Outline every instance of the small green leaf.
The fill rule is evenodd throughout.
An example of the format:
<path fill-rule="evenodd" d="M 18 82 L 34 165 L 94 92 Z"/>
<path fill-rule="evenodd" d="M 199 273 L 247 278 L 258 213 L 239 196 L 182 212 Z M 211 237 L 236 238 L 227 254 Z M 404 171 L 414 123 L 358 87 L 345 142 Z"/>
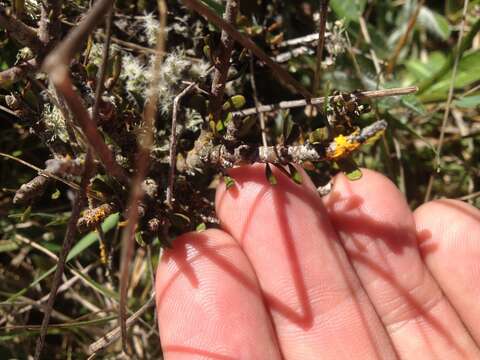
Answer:
<path fill-rule="evenodd" d="M 272 170 L 269 164 L 267 162 L 265 169 L 266 172 L 266 176 L 271 185 L 276 185 L 278 182 L 272 171 Z"/>
<path fill-rule="evenodd" d="M 211 49 L 209 45 L 204 45 L 203 50 L 204 55 L 209 59 L 211 59 Z"/>
<path fill-rule="evenodd" d="M 51 194 L 51 199 L 54 200 L 58 199 L 60 197 L 61 193 L 59 189 L 56 189 L 54 193 Z"/>
<path fill-rule="evenodd" d="M 322 127 L 316 129 L 309 133 L 309 142 L 313 144 L 317 143 L 321 143 L 327 141 L 328 139 L 328 130 L 326 127 Z"/>
<path fill-rule="evenodd" d="M 347 178 L 352 181 L 358 180 L 362 177 L 362 173 L 360 169 L 358 168 L 356 168 L 351 171 L 346 173 Z"/>
<path fill-rule="evenodd" d="M 226 189 L 229 189 L 235 185 L 235 183 L 234 179 L 229 176 L 224 176 L 223 179 L 226 186 Z"/>
<path fill-rule="evenodd" d="M 230 112 L 226 113 L 226 114 L 223 119 L 223 123 L 226 125 L 233 120 L 233 114 Z"/>
<path fill-rule="evenodd" d="M 251 129 L 255 124 L 257 119 L 251 116 L 248 116 L 244 118 L 242 122 L 242 125 L 239 132 L 239 137 L 241 138 L 249 134 Z"/>
<path fill-rule="evenodd" d="M 222 107 L 223 111 L 228 111 L 232 109 L 238 110 L 242 108 L 245 105 L 246 101 L 244 96 L 242 95 L 236 95 L 231 97 L 224 103 Z"/>
<path fill-rule="evenodd" d="M 135 231 L 135 239 L 138 244 L 142 247 L 146 247 L 144 246 L 146 245 L 143 239 L 143 237 L 141 231 L 137 231 L 136 233 Z"/>
<path fill-rule="evenodd" d="M 216 133 L 216 125 L 215 121 L 211 120 L 209 122 L 209 126 L 211 130 L 215 135 Z"/>
<path fill-rule="evenodd" d="M 340 161 L 337 162 L 338 166 L 347 177 L 349 180 L 353 181 L 358 180 L 362 177 L 362 173 L 360 169 L 352 158 L 345 158 Z"/>
<path fill-rule="evenodd" d="M 222 132 L 225 128 L 224 124 L 222 120 L 218 120 L 220 121 L 217 121 L 216 126 L 216 130 L 218 133 Z"/>
<path fill-rule="evenodd" d="M 198 232 L 202 232 L 206 230 L 206 228 L 207 228 L 205 223 L 203 222 L 199 224 L 196 227 L 196 231 Z"/>
<path fill-rule="evenodd" d="M 301 173 L 298 171 L 296 167 L 289 163 L 287 165 L 289 169 L 291 179 L 296 183 L 298 184 L 302 184 L 303 180 Z"/>
<path fill-rule="evenodd" d="M 0 253 L 13 251 L 18 249 L 19 247 L 19 246 L 15 241 L 11 240 L 0 240 Z"/>
<path fill-rule="evenodd" d="M 21 222 L 24 222 L 28 220 L 30 216 L 31 212 L 31 206 L 28 206 L 22 214 L 21 218 L 20 219 Z"/>

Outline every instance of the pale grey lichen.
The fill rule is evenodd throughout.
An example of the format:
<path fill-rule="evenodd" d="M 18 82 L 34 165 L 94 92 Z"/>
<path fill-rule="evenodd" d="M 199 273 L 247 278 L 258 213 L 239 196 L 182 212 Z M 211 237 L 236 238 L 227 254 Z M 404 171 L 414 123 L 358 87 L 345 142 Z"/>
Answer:
<path fill-rule="evenodd" d="M 174 99 L 183 89 L 187 85 L 182 81 L 196 81 L 205 74 L 209 66 L 209 64 L 203 61 L 193 60 L 188 58 L 183 50 L 174 50 L 166 57 L 162 65 L 159 84 L 157 89 L 158 93 L 159 109 L 163 115 L 167 115 L 171 113 Z"/>

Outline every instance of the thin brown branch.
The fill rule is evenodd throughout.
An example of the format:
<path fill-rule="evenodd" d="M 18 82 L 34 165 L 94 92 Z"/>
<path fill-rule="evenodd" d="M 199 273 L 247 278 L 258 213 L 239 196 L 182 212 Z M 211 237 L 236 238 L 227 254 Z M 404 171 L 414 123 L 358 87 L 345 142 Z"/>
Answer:
<path fill-rule="evenodd" d="M 316 53 L 316 63 L 314 79 L 312 90 L 313 97 L 316 95 L 319 87 L 321 71 L 321 67 L 323 56 L 323 52 L 325 40 L 325 33 L 327 14 L 328 10 L 329 0 L 320 0 L 320 14 L 318 26 L 318 32 L 319 36 L 318 37 Z"/>
<path fill-rule="evenodd" d="M 246 116 L 255 114 L 261 112 L 269 112 L 279 110 L 306 106 L 310 104 L 315 105 L 323 105 L 327 101 L 333 101 L 340 100 L 340 95 L 334 96 L 313 98 L 309 100 L 301 99 L 300 100 L 284 101 L 277 104 L 265 105 L 259 106 L 258 109 L 255 107 L 233 112 L 233 116 Z M 387 97 L 411 94 L 416 92 L 418 88 L 414 86 L 409 87 L 395 88 L 381 90 L 365 91 L 356 93 L 356 95 L 362 99 L 370 99 Z"/>
<path fill-rule="evenodd" d="M 223 102 L 225 86 L 227 81 L 230 64 L 230 60 L 234 44 L 234 39 L 224 30 L 222 30 L 219 48 L 214 56 L 214 62 L 215 70 L 213 76 L 209 106 L 210 113 L 213 117 L 213 121 L 217 121 L 220 117 L 221 109 Z M 233 27 L 235 26 L 240 0 L 228 0 L 226 6 L 224 16 L 224 21 Z"/>
<path fill-rule="evenodd" d="M 8 31 L 10 36 L 16 41 L 22 45 L 30 48 L 35 51 L 39 46 L 39 40 L 37 36 L 37 30 L 27 25 L 23 22 L 14 16 L 9 9 L 5 9 L 4 7 L 0 7 L 0 27 Z"/>
<path fill-rule="evenodd" d="M 255 78 L 254 65 L 254 60 L 253 55 L 250 51 L 250 59 L 249 63 L 250 71 L 250 82 L 252 89 L 252 93 L 260 124 L 262 135 L 262 145 L 264 146 L 268 146 L 267 142 L 265 122 L 265 118 L 263 113 L 262 112 L 258 112 L 258 110 L 261 105 L 261 103 L 259 102 L 257 90 Z"/>
<path fill-rule="evenodd" d="M 0 72 L 0 88 L 8 87 L 24 78 L 29 74 L 37 70 L 37 62 L 34 58 L 25 62 L 15 66 L 9 69 Z"/>
<path fill-rule="evenodd" d="M 82 209 L 86 201 L 87 187 L 94 169 L 94 163 L 90 152 L 87 152 L 80 188 L 77 193 L 74 201 L 72 210 L 65 235 L 63 246 L 60 253 L 59 258 L 53 280 L 48 301 L 45 307 L 44 316 L 41 327 L 39 337 L 37 340 L 34 359 L 37 360 L 40 358 L 43 348 L 50 318 L 56 296 L 64 270 L 67 256 L 74 242 L 77 231 L 76 230 L 76 225 Z"/>
<path fill-rule="evenodd" d="M 93 121 L 97 123 L 96 119 L 98 115 L 102 95 L 104 88 L 104 83 L 107 69 L 108 65 L 109 53 L 111 41 L 112 30 L 113 14 L 113 8 L 110 9 L 107 15 L 106 24 L 106 31 L 105 38 L 103 46 L 102 61 L 101 66 L 97 80 L 95 95 L 95 100 L 91 116 Z"/>
<path fill-rule="evenodd" d="M 276 76 L 286 84 L 291 86 L 300 94 L 305 98 L 309 99 L 311 96 L 310 92 L 306 89 L 283 68 L 274 61 L 248 37 L 240 32 L 233 26 L 220 17 L 214 12 L 197 0 L 183 0 L 186 6 L 195 11 L 226 32 L 236 41 L 246 48 L 250 50 L 272 70 L 275 76 Z"/>
<path fill-rule="evenodd" d="M 158 95 L 156 91 L 160 80 L 160 70 L 165 51 L 165 33 L 167 17 L 167 9 L 165 0 L 158 0 L 158 6 L 160 22 L 160 26 L 157 37 L 156 55 L 154 63 L 153 74 L 148 93 L 148 98 L 144 114 L 144 119 L 143 128 L 140 132 L 139 141 L 139 150 L 137 156 L 137 169 L 131 188 L 127 211 L 127 224 L 122 233 L 122 240 L 120 276 L 120 292 L 119 317 L 122 339 L 122 346 L 124 351 L 127 352 L 127 295 L 129 283 L 129 274 L 130 266 L 134 245 L 134 236 L 139 218 L 139 204 L 143 197 L 144 193 L 142 184 L 148 170 L 150 152 L 154 140 L 155 124 L 155 120 L 157 109 Z"/>
<path fill-rule="evenodd" d="M 43 46 L 39 55 L 42 57 L 53 48 L 56 43 L 60 35 L 61 25 L 60 18 L 61 12 L 61 8 L 62 0 L 48 0 L 40 2 L 41 11 L 41 15 L 39 23 L 38 33 L 38 37 Z"/>
<path fill-rule="evenodd" d="M 93 359 L 97 353 L 103 350 L 111 344 L 120 338 L 121 332 L 120 327 L 116 327 L 103 336 L 98 340 L 91 344 L 88 349 L 90 355 L 88 359 Z M 152 294 L 149 300 L 133 314 L 126 320 L 126 327 L 128 328 L 135 324 L 146 311 L 154 304 L 155 300 L 155 293 Z"/>
<path fill-rule="evenodd" d="M 176 155 L 177 133 L 177 123 L 179 107 L 182 98 L 195 87 L 197 86 L 197 83 L 191 83 L 178 94 L 175 98 L 173 103 L 172 120 L 171 127 L 170 146 L 169 153 L 170 163 L 168 187 L 166 197 L 166 203 L 171 209 L 173 205 L 174 196 L 174 184 L 176 165 Z"/>

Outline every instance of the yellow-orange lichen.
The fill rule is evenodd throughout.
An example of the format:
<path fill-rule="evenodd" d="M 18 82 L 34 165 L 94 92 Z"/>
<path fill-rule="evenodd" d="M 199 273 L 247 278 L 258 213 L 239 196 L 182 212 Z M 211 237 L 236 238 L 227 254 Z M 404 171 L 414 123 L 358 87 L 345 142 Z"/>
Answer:
<path fill-rule="evenodd" d="M 348 155 L 360 147 L 361 144 L 358 142 L 353 142 L 350 138 L 343 135 L 338 135 L 334 140 L 334 146 L 330 147 L 327 151 L 327 158 L 331 160 L 337 160 L 344 157 Z"/>

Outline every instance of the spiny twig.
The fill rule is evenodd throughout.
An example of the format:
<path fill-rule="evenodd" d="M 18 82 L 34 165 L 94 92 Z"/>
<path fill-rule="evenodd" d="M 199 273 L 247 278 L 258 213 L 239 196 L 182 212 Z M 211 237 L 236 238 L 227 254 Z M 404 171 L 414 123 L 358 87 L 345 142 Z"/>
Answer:
<path fill-rule="evenodd" d="M 172 118 L 171 131 L 170 141 L 169 156 L 170 166 L 169 170 L 168 187 L 166 197 L 166 203 L 171 209 L 173 205 L 174 184 L 176 165 L 176 155 L 177 133 L 177 122 L 179 107 L 182 98 L 189 92 L 198 84 L 192 83 L 183 89 L 175 98 L 173 104 Z"/>
<path fill-rule="evenodd" d="M 39 336 L 37 340 L 34 359 L 39 360 L 44 344 L 51 313 L 64 270 L 66 259 L 69 252 L 74 242 L 76 233 L 76 225 L 82 209 L 86 201 L 87 187 L 94 169 L 94 163 L 90 151 L 88 151 L 86 156 L 83 174 L 81 184 L 74 201 L 72 210 L 65 235 L 63 246 L 60 253 L 58 262 L 53 279 L 48 301 L 45 307 L 44 317 L 42 323 Z"/>
<path fill-rule="evenodd" d="M 345 157 L 357 149 L 368 140 L 383 132 L 387 126 L 387 121 L 380 120 L 364 128 L 358 133 L 354 133 L 336 138 L 331 142 L 327 144 L 318 144 L 306 143 L 299 145 L 290 145 L 280 144 L 273 146 L 260 146 L 245 144 L 240 145 L 233 149 L 233 150 L 222 144 L 218 145 L 206 144 L 202 147 L 198 154 L 202 162 L 206 165 L 215 166 L 223 168 L 227 168 L 239 165 L 257 163 L 267 163 L 283 165 L 290 163 L 300 164 L 307 162 L 334 161 Z"/>
<path fill-rule="evenodd" d="M 234 39 L 223 29 L 221 33 L 221 38 L 218 51 L 213 56 L 213 58 L 215 69 L 212 82 L 210 99 L 209 101 L 210 113 L 213 117 L 213 121 L 217 121 L 220 117 L 221 107 L 223 103 L 224 93 L 230 65 L 230 61 L 234 43 Z M 226 6 L 224 16 L 224 21 L 233 27 L 235 26 L 239 5 L 239 0 L 228 0 Z"/>
<path fill-rule="evenodd" d="M 327 101 L 336 101 L 341 99 L 341 95 L 334 96 L 313 98 L 309 100 L 304 99 L 288 101 L 283 101 L 277 104 L 265 105 L 259 106 L 258 109 L 255 107 L 233 112 L 233 116 L 246 116 L 255 114 L 259 112 L 269 112 L 279 110 L 306 106 L 310 104 L 315 105 L 323 105 Z M 414 86 L 395 88 L 381 90 L 363 91 L 355 94 L 361 99 L 370 99 L 394 96 L 411 94 L 416 92 L 418 88 Z"/>
<path fill-rule="evenodd" d="M 154 141 L 155 125 L 155 120 L 157 109 L 158 95 L 156 91 L 160 80 L 160 70 L 165 51 L 165 34 L 167 15 L 167 9 L 165 0 L 158 0 L 158 7 L 160 22 L 160 27 L 157 36 L 156 54 L 154 63 L 153 74 L 148 93 L 148 97 L 144 113 L 144 120 L 143 127 L 139 137 L 139 148 L 137 156 L 137 172 L 132 184 L 128 203 L 127 214 L 127 224 L 122 233 L 121 243 L 122 241 L 120 276 L 120 292 L 119 317 L 122 339 L 122 347 L 125 353 L 127 353 L 127 328 L 126 324 L 127 316 L 127 296 L 129 281 L 129 272 L 134 244 L 134 236 L 139 217 L 139 204 L 143 197 L 144 193 L 142 184 L 148 170 L 150 152 Z"/>
<path fill-rule="evenodd" d="M 247 36 L 241 33 L 233 26 L 220 17 L 213 11 L 199 1 L 197 0 L 183 0 L 186 6 L 190 8 L 206 18 L 227 33 L 236 41 L 246 48 L 250 50 L 262 61 L 271 68 L 275 76 L 276 76 L 287 84 L 291 86 L 300 94 L 305 98 L 309 99 L 311 96 L 310 92 L 306 89 L 284 69 L 274 61 Z"/>

